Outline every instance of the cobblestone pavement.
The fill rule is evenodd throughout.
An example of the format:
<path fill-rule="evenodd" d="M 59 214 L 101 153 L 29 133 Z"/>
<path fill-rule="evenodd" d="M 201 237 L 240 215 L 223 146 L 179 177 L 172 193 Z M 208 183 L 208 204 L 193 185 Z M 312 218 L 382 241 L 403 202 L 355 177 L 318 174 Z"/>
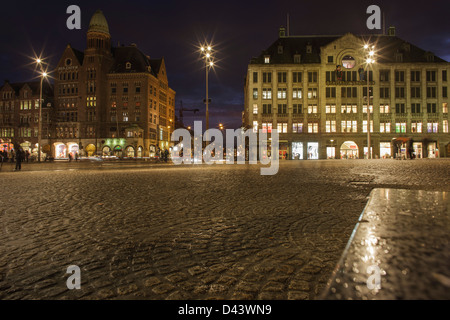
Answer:
<path fill-rule="evenodd" d="M 211 166 L 135 165 L 79 163 L 24 165 L 23 172 L 11 172 L 6 164 L 1 172 L 0 241 L 0 299 L 284 299 L 314 299 L 321 293 L 344 248 L 373 188 L 378 187 L 449 191 L 450 159 L 424 159 L 411 161 L 381 160 L 361 160 L 291 161 L 282 163 L 276 176 L 260 176 L 259 165 L 215 165 Z M 68 290 L 66 270 L 72 264 L 81 268 L 81 290 Z"/>

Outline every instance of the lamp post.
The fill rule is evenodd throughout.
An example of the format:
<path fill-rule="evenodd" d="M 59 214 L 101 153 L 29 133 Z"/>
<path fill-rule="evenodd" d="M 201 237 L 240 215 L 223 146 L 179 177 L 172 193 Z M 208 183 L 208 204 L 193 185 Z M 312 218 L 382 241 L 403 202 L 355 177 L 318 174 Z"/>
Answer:
<path fill-rule="evenodd" d="M 371 131 L 370 120 L 370 95 L 369 78 L 370 80 L 369 73 L 369 66 L 375 63 L 374 55 L 374 51 L 375 47 L 373 46 L 369 46 L 367 43 L 365 46 L 364 44 L 365 54 L 365 60 L 367 68 L 367 147 L 368 149 L 367 154 L 367 158 L 370 159 L 372 158 L 371 145 L 371 136 L 370 129 Z"/>
<path fill-rule="evenodd" d="M 42 130 L 42 98 L 43 84 L 43 80 L 47 77 L 47 73 L 43 70 L 42 65 L 42 61 L 39 57 L 38 59 L 37 57 L 36 62 L 41 68 L 40 92 L 39 107 L 39 112 L 38 133 L 38 162 L 41 162 L 41 150 Z"/>
<path fill-rule="evenodd" d="M 214 65 L 212 48 L 209 44 L 205 46 L 201 46 L 200 50 L 202 54 L 205 61 L 205 65 L 206 87 L 206 98 L 205 102 L 206 106 L 206 130 L 210 129 L 209 128 L 209 98 L 208 79 L 208 75 L 209 71 Z M 205 134 L 206 138 L 206 142 L 208 138 Z"/>

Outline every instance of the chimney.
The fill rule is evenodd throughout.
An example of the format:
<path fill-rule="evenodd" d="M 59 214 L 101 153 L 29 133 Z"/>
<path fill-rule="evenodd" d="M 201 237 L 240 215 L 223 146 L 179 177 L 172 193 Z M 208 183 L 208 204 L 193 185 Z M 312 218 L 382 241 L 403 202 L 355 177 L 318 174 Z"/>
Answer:
<path fill-rule="evenodd" d="M 396 30 L 394 26 L 390 26 L 388 29 L 388 35 L 391 36 L 395 36 L 396 34 Z"/>
<path fill-rule="evenodd" d="M 286 37 L 286 30 L 282 25 L 279 29 L 279 38 L 282 38 Z"/>

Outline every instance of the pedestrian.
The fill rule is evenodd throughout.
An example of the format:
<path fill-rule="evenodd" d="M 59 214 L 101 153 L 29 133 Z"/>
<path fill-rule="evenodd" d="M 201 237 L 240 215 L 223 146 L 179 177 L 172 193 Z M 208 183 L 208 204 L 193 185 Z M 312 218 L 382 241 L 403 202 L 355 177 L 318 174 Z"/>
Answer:
<path fill-rule="evenodd" d="M 167 164 L 169 152 L 166 148 L 164 151 L 164 160 Z"/>
<path fill-rule="evenodd" d="M 21 169 L 21 164 L 24 159 L 24 153 L 22 149 L 20 148 L 19 147 L 15 156 L 16 164 L 14 172 L 15 171 L 20 171 Z"/>
<path fill-rule="evenodd" d="M 77 151 L 75 155 L 75 160 L 78 161 L 79 155 Z"/>
<path fill-rule="evenodd" d="M 25 155 L 26 161 L 28 164 L 30 154 L 28 150 L 26 150 Z"/>
<path fill-rule="evenodd" d="M 69 162 L 73 161 L 72 160 L 72 155 L 70 152 L 68 156 L 69 158 Z"/>

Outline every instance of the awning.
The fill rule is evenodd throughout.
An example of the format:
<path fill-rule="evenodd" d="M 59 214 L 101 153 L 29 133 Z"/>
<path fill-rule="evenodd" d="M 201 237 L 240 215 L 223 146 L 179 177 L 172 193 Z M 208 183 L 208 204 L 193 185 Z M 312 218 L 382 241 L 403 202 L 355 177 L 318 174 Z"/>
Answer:
<path fill-rule="evenodd" d="M 396 141 L 404 143 L 409 142 L 407 141 L 411 140 L 411 138 L 405 137 L 397 137 L 399 138 L 395 138 L 395 142 Z"/>

